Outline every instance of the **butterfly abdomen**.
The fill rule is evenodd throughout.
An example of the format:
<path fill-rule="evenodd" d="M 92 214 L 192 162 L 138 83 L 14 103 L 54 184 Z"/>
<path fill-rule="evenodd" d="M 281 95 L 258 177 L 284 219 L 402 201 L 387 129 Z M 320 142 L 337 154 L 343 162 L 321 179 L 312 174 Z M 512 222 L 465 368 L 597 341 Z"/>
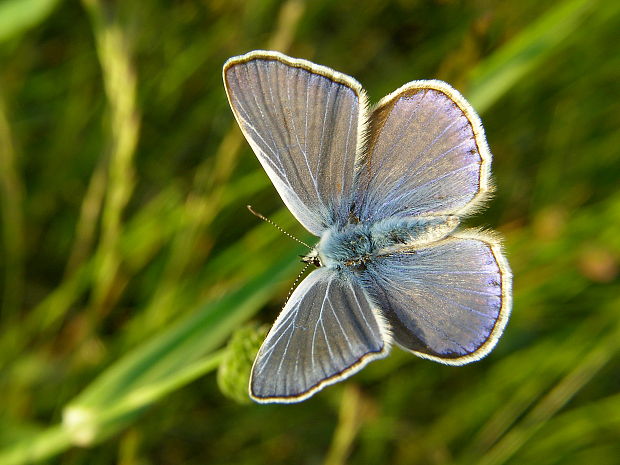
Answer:
<path fill-rule="evenodd" d="M 459 223 L 458 217 L 454 216 L 422 216 L 418 217 L 404 217 L 406 218 L 393 217 L 378 221 L 372 224 L 371 229 L 371 236 L 373 239 L 374 247 L 378 255 L 385 255 L 405 248 L 409 248 L 438 241 L 442 239 L 455 230 Z"/>

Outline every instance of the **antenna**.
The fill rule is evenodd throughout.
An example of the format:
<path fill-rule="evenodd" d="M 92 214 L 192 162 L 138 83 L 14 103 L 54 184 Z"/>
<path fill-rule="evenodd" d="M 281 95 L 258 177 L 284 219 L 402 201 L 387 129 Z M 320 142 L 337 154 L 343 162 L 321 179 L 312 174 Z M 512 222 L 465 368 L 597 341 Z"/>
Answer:
<path fill-rule="evenodd" d="M 255 216 L 259 218 L 272 225 L 282 233 L 288 237 L 294 240 L 312 250 L 313 248 L 304 242 L 300 240 L 286 231 L 274 222 L 263 215 L 257 212 L 253 209 L 251 205 L 247 205 L 247 209 Z"/>
<path fill-rule="evenodd" d="M 286 305 L 298 283 L 305 272 L 310 265 L 310 263 L 306 263 L 296 278 L 291 287 L 286 298 L 284 306 L 285 305 Z"/>

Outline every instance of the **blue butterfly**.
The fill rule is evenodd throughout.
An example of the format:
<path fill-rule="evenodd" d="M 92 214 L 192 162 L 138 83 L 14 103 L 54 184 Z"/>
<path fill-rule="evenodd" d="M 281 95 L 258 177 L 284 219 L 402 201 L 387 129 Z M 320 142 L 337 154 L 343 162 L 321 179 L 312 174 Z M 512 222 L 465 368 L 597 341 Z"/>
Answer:
<path fill-rule="evenodd" d="M 393 342 L 419 356 L 453 366 L 478 360 L 492 351 L 507 322 L 511 307 L 511 273 L 497 237 L 487 232 L 467 230 L 456 232 L 461 218 L 476 211 L 489 195 L 491 155 L 479 117 L 460 93 L 440 80 L 411 81 L 385 97 L 369 110 L 365 92 L 355 79 L 325 67 L 270 51 L 255 51 L 227 60 L 223 72 L 229 102 L 242 131 L 287 207 L 305 228 L 320 239 L 304 260 L 318 265 L 293 292 L 260 349 L 251 373 L 250 395 L 256 402 L 298 402 L 358 371 L 369 362 L 386 356 Z"/>

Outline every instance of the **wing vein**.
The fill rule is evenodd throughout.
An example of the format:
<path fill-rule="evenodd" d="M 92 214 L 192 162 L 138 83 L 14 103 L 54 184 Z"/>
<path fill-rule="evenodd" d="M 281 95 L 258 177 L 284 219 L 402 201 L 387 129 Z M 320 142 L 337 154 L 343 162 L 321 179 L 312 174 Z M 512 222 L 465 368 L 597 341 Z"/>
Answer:
<path fill-rule="evenodd" d="M 416 192 L 420 189 L 426 186 L 437 182 L 456 173 L 463 171 L 478 163 L 470 163 L 470 164 L 454 169 L 438 177 L 428 181 L 420 185 L 416 186 L 409 191 L 403 193 L 391 200 L 389 205 L 385 204 L 378 211 L 383 212 L 386 207 L 392 206 L 399 203 L 403 198 L 410 197 Z M 405 205 L 400 208 L 395 210 L 394 214 L 404 211 L 408 208 L 410 208 L 409 205 Z"/>
<path fill-rule="evenodd" d="M 312 172 L 306 151 L 302 147 L 297 133 L 297 129 L 295 123 L 295 118 L 293 114 L 290 120 L 295 138 L 300 151 L 304 159 L 310 178 L 312 181 L 317 197 L 321 198 L 320 197 L 317 180 L 315 174 Z M 291 98 L 290 89 L 290 85 L 291 79 L 289 79 L 290 73 L 291 68 L 287 68 L 287 93 L 288 107 L 292 113 L 293 103 Z"/>
<path fill-rule="evenodd" d="M 417 100 L 415 108 L 413 108 L 408 118 L 403 123 L 398 137 L 394 138 L 394 140 L 388 150 L 385 151 L 379 163 L 371 177 L 370 182 L 374 182 L 374 181 L 381 171 L 386 161 L 390 156 L 393 150 L 397 143 L 401 142 L 406 130 L 410 127 L 413 120 L 415 116 L 417 116 L 421 103 L 425 96 Z M 391 110 L 393 111 L 395 106 L 397 105 L 402 98 L 401 96 L 393 105 Z M 376 151 L 376 145 L 373 151 L 373 155 Z"/>
<path fill-rule="evenodd" d="M 339 319 L 332 303 L 331 300 L 328 299 L 329 304 L 333 315 L 336 320 L 341 331 L 352 353 L 354 353 L 354 349 L 345 330 L 341 323 L 340 319 Z"/>
<path fill-rule="evenodd" d="M 257 78 L 256 83 L 260 88 L 258 91 L 252 82 L 252 79 L 249 79 L 249 66 L 246 72 L 250 85 L 252 97 L 259 112 L 261 116 L 262 120 L 272 121 L 274 119 L 270 113 L 268 119 L 265 115 L 261 106 L 258 102 L 257 95 L 264 95 L 263 87 L 258 69 L 258 65 L 255 63 L 255 70 Z M 274 157 L 280 166 L 285 173 L 285 168 L 279 155 L 275 151 L 278 146 L 275 141 L 274 135 L 271 131 L 267 131 L 271 139 L 272 144 L 274 149 L 273 150 Z M 240 91 L 245 95 L 245 91 L 241 90 Z"/>

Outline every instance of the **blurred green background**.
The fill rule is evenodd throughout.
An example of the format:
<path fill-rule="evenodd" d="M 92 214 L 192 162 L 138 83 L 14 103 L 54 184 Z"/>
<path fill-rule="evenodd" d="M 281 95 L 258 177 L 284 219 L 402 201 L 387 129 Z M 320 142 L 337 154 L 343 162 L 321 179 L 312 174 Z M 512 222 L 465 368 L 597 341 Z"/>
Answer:
<path fill-rule="evenodd" d="M 120 1 L 0 0 L 0 207 L 2 231 L 0 247 L 0 464 L 345 464 L 620 464 L 620 52 L 620 1 L 520 1 L 248 0 Z M 492 151 L 497 192 L 488 209 L 468 221 L 469 226 L 489 226 L 502 232 L 515 277 L 513 316 L 495 352 L 479 363 L 455 368 L 424 361 L 399 350 L 300 405 L 262 406 L 234 401 L 218 388 L 216 368 L 226 362 L 221 381 L 227 392 L 244 389 L 251 348 L 262 336 L 245 323 L 271 324 L 300 268 L 297 245 L 245 210 L 248 203 L 304 240 L 308 236 L 285 209 L 234 123 L 221 82 L 221 66 L 228 57 L 259 48 L 275 49 L 331 67 L 358 78 L 375 102 L 410 79 L 444 79 L 463 92 L 482 115 Z M 243 329 L 234 348 L 222 349 L 238 327 Z"/>

